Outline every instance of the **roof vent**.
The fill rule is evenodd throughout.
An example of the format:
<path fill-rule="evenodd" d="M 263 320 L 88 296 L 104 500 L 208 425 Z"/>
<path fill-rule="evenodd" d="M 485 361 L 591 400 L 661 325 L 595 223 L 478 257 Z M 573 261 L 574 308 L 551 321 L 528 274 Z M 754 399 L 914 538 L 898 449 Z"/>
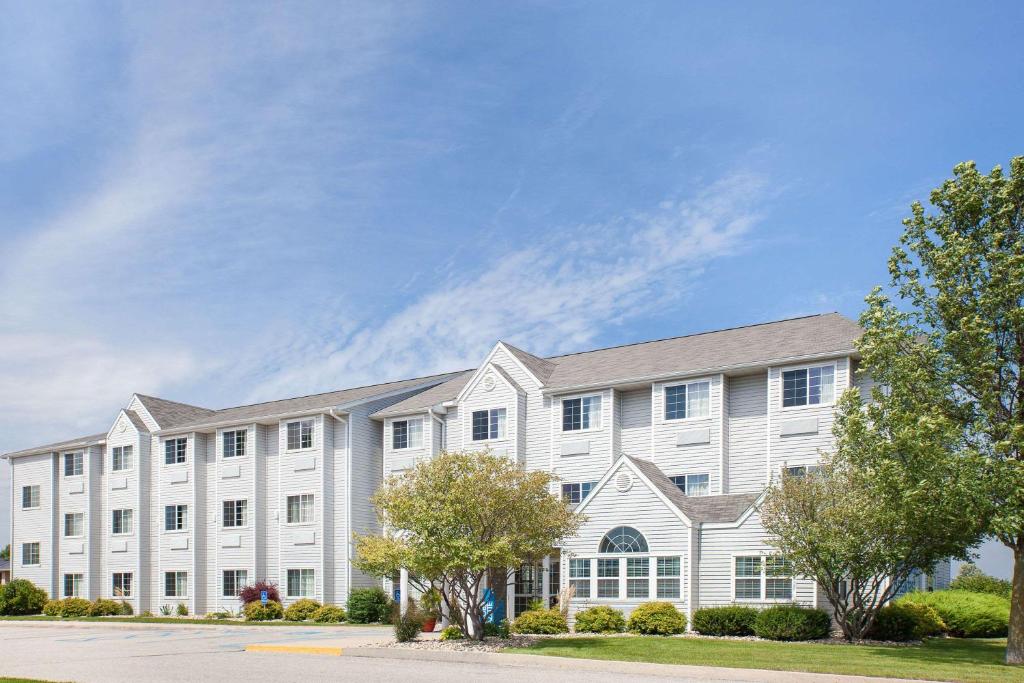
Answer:
<path fill-rule="evenodd" d="M 615 485 L 617 490 L 622 493 L 628 492 L 633 487 L 633 476 L 627 471 L 622 471 L 616 476 Z"/>
<path fill-rule="evenodd" d="M 493 390 L 495 386 L 495 380 L 492 374 L 487 374 L 483 380 L 483 386 L 484 390 L 489 392 Z"/>

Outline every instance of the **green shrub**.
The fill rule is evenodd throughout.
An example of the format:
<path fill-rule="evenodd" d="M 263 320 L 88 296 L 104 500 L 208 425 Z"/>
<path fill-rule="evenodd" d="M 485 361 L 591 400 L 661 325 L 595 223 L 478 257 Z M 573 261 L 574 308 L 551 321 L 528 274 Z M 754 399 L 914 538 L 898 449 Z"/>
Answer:
<path fill-rule="evenodd" d="M 608 606 L 596 606 L 576 613 L 574 627 L 576 633 L 614 633 L 623 632 L 626 626 L 625 619 L 621 612 Z"/>
<path fill-rule="evenodd" d="M 521 634 L 550 634 L 567 633 L 569 629 L 565 616 L 558 609 L 539 609 L 525 611 L 515 619 L 510 626 L 511 632 Z"/>
<path fill-rule="evenodd" d="M 179 616 L 188 616 L 189 612 L 187 605 L 184 603 L 178 603 L 176 609 L 176 614 Z"/>
<path fill-rule="evenodd" d="M 10 616 L 39 614 L 48 600 L 48 595 L 46 591 L 36 586 L 32 582 L 25 579 L 15 579 L 0 587 L 0 615 Z"/>
<path fill-rule="evenodd" d="M 970 592 L 961 590 L 946 590 L 931 592 L 913 592 L 899 599 L 895 604 L 913 603 L 931 606 L 945 624 L 950 634 L 957 637 L 976 638 L 1003 637 L 1007 636 L 1009 621 L 1009 600 L 991 594 Z"/>
<path fill-rule="evenodd" d="M 821 610 L 791 605 L 776 605 L 763 610 L 758 614 L 754 624 L 754 632 L 758 637 L 772 640 L 789 641 L 809 640 L 826 638 L 829 634 L 832 620 L 827 613 Z"/>
<path fill-rule="evenodd" d="M 50 616 L 71 617 L 79 617 L 90 616 L 90 612 L 92 605 L 88 600 L 81 598 L 70 597 L 59 600 L 52 600 L 47 602 L 44 606 L 44 613 Z"/>
<path fill-rule="evenodd" d="M 150 610 L 146 610 L 138 615 L 142 618 L 154 618 L 155 616 Z"/>
<path fill-rule="evenodd" d="M 994 594 L 1007 598 L 1011 597 L 1012 582 L 987 575 L 973 564 L 965 564 L 961 569 L 959 574 L 949 585 L 949 590 L 962 590 L 970 592 Z"/>
<path fill-rule="evenodd" d="M 305 621 L 311 618 L 314 613 L 322 607 L 321 603 L 315 600 L 307 598 L 303 598 L 289 605 L 284 611 L 284 619 L 290 621 Z"/>
<path fill-rule="evenodd" d="M 109 616 L 114 616 L 121 613 L 121 604 L 114 600 L 99 598 L 90 605 L 88 616 L 94 617 Z"/>
<path fill-rule="evenodd" d="M 627 623 L 628 630 L 635 633 L 649 635 L 672 635 L 685 632 L 687 624 L 687 617 L 678 611 L 672 603 L 652 601 L 641 604 L 634 609 Z"/>
<path fill-rule="evenodd" d="M 245 605 L 243 612 L 246 621 L 268 621 L 282 619 L 284 615 L 284 611 L 280 602 L 270 601 L 265 605 L 259 602 L 251 602 Z"/>
<path fill-rule="evenodd" d="M 509 637 L 510 632 L 510 623 L 505 619 L 503 619 L 496 623 L 488 621 L 484 623 L 483 628 L 485 637 L 493 637 L 505 639 Z"/>
<path fill-rule="evenodd" d="M 346 606 L 349 623 L 386 623 L 391 619 L 392 601 L 381 588 L 354 589 L 350 594 Z"/>
<path fill-rule="evenodd" d="M 397 642 L 407 642 L 416 639 L 421 632 L 425 618 L 423 614 L 411 600 L 407 607 L 405 614 L 396 615 L 394 622 L 394 629 Z"/>
<path fill-rule="evenodd" d="M 460 627 L 456 625 L 449 625 L 443 629 L 440 633 L 439 639 L 443 641 L 446 640 L 460 640 L 464 638 L 463 634 Z"/>
<path fill-rule="evenodd" d="M 926 605 L 911 603 L 892 603 L 880 610 L 867 634 L 869 639 L 902 642 L 937 635 L 945 631 L 945 625 L 934 609 Z"/>
<path fill-rule="evenodd" d="M 129 602 L 122 600 L 119 606 L 119 614 L 125 616 L 131 616 L 134 612 L 132 605 Z"/>
<path fill-rule="evenodd" d="M 339 623 L 346 621 L 346 613 L 343 607 L 331 605 L 323 605 L 311 615 L 312 620 L 317 623 Z"/>
<path fill-rule="evenodd" d="M 47 616 L 55 617 L 60 616 L 61 605 L 61 601 L 57 600 L 49 600 L 43 605 L 42 613 Z"/>
<path fill-rule="evenodd" d="M 698 609 L 693 614 L 692 628 L 702 635 L 721 636 L 748 636 L 754 634 L 754 624 L 760 611 L 752 607 L 737 605 L 711 607 Z"/>

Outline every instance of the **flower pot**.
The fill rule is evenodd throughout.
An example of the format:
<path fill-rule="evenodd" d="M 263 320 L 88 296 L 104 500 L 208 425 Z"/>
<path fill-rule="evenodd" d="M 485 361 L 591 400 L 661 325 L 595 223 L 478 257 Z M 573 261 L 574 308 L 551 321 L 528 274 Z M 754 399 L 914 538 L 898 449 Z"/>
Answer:
<path fill-rule="evenodd" d="M 436 619 L 429 618 L 424 620 L 422 628 L 422 631 L 428 633 L 434 631 L 436 624 Z"/>

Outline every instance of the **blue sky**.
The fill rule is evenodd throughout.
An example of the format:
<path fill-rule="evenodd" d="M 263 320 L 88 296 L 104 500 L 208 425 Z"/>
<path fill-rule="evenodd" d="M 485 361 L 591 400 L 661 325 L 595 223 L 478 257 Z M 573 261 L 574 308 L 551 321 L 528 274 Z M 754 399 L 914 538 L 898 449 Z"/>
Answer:
<path fill-rule="evenodd" d="M 5 2 L 0 30 L 0 207 L 0 452 L 103 429 L 134 390 L 216 407 L 475 365 L 498 337 L 543 355 L 831 310 L 856 316 L 865 292 L 885 279 L 885 260 L 912 199 L 925 197 L 959 160 L 974 159 L 985 169 L 1023 151 L 1024 59 L 1015 48 L 1024 16 L 1020 3 L 639 3 L 547 2 L 375 3 L 82 3 L 76 6 Z"/>

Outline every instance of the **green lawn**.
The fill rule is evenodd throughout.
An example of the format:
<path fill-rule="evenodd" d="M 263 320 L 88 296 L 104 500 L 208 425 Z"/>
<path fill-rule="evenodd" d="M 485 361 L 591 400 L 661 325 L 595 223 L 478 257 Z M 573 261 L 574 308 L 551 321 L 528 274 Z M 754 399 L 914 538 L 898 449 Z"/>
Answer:
<path fill-rule="evenodd" d="M 47 681 L 43 681 L 36 679 L 13 678 L 0 676 L 0 683 L 48 683 Z"/>
<path fill-rule="evenodd" d="M 105 622 L 140 623 L 206 625 L 284 626 L 325 627 L 367 626 L 367 624 L 333 623 L 295 622 L 285 621 L 261 621 L 249 622 L 241 621 L 198 618 L 154 617 L 129 616 L 121 617 L 77 617 L 69 618 L 53 617 L 42 615 L 30 616 L 6 616 L 0 617 L 0 621 L 48 621 Z"/>
<path fill-rule="evenodd" d="M 532 647 L 505 650 L 518 653 L 596 659 L 828 673 L 986 683 L 1024 682 L 1024 667 L 1009 667 L 1002 663 L 1006 639 L 931 639 L 920 646 L 906 647 L 860 646 L 686 638 L 622 637 L 618 638 L 559 638 L 542 640 Z"/>

